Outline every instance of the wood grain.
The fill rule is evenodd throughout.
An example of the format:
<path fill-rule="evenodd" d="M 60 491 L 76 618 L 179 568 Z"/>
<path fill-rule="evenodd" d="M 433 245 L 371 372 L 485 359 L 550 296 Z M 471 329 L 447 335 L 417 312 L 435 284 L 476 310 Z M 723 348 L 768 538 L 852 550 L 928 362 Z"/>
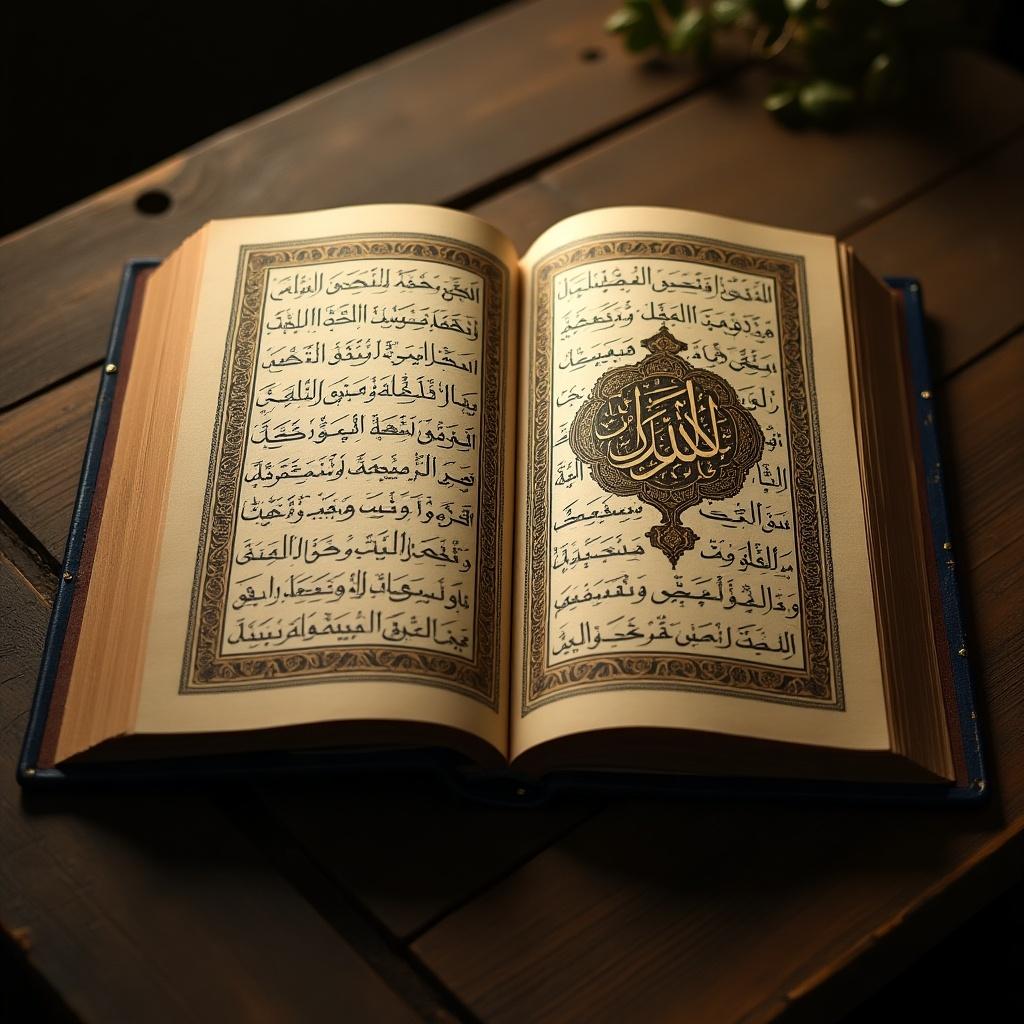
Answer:
<path fill-rule="evenodd" d="M 603 36 L 602 7 L 591 0 L 564 0 L 558 3 L 522 3 L 413 47 L 221 133 L 0 243 L 0 273 L 7 298 L 0 309 L 0 349 L 6 370 L 0 382 L 0 409 L 77 371 L 103 355 L 119 275 L 127 258 L 165 255 L 193 231 L 212 218 L 296 211 L 371 202 L 441 203 L 472 193 L 694 88 L 697 77 L 648 70 Z M 169 212 L 155 217 L 138 213 L 134 201 L 148 190 L 163 190 L 173 200 Z M 586 49 L 597 50 L 598 60 L 581 59 Z"/>
<path fill-rule="evenodd" d="M 540 173 L 537 180 L 568 203 L 574 212 L 603 206 L 639 204 L 679 207 L 798 229 L 844 235 L 902 203 L 976 155 L 1024 127 L 1024 79 L 998 63 L 963 52 L 951 58 L 945 84 L 930 93 L 920 109 L 899 119 L 869 123 L 838 137 L 822 132 L 792 132 L 765 116 L 758 101 L 770 82 L 763 69 L 753 69 L 720 89 L 711 89 Z"/>
<path fill-rule="evenodd" d="M 923 284 L 928 314 L 933 322 L 938 371 L 950 372 L 1024 324 L 1024 291 L 1006 284 L 1024 270 L 1020 254 L 1024 209 L 1018 197 L 1024 169 L 1024 79 L 976 58 L 962 58 L 951 81 L 954 97 L 935 96 L 932 107 L 903 131 L 898 125 L 868 127 L 837 140 L 818 133 L 796 134 L 765 118 L 754 98 L 764 84 L 754 71 L 735 81 L 730 92 L 710 91 L 580 154 L 479 205 L 476 212 L 502 229 L 524 248 L 553 222 L 577 212 L 604 205 L 668 205 L 847 237 L 875 274 L 915 275 Z M 750 153 L 756 153 L 757 178 L 727 170 L 728 162 L 743 168 Z M 979 104 L 979 95 L 1005 87 L 1006 104 Z M 712 156 L 687 157 L 697 138 L 705 142 Z M 971 112 L 984 107 L 983 118 Z"/>
<path fill-rule="evenodd" d="M 352 1020 L 411 1021 L 420 1019 L 223 818 L 205 798 L 167 794 L 114 797 L 77 795 L 23 797 L 14 779 L 14 765 L 23 735 L 49 609 L 0 557 L 0 622 L 4 623 L 0 661 L 4 665 L 0 699 L 0 921 L 28 945 L 28 959 L 77 1015 L 90 1022 L 277 1021 L 334 1019 L 342 1006 Z"/>
<path fill-rule="evenodd" d="M 921 173 L 940 182 L 922 191 L 888 216 L 851 237 L 875 273 L 910 273 L 922 280 L 929 314 L 937 321 L 934 339 L 939 369 L 950 372 L 1024 321 L 1024 290 L 1005 285 L 1018 261 L 1019 238 L 1024 234 L 1021 203 L 1014 202 L 1017 181 L 1024 172 L 1024 141 L 1019 140 L 943 179 L 940 166 L 924 165 Z M 55 388 L 44 401 L 28 403 L 0 417 L 0 496 L 53 557 L 60 559 L 73 502 L 95 388 L 89 376 Z M 514 187 L 473 210 L 514 237 L 522 248 L 552 223 L 576 211 L 569 192 L 551 188 L 548 175 Z M 850 159 L 857 162 L 861 187 L 896 203 L 897 197 L 886 192 L 889 170 L 885 160 L 858 158 L 859 148 L 849 148 Z M 787 147 L 793 137 L 774 126 L 755 105 L 734 110 L 736 133 L 744 131 L 747 117 L 754 116 L 776 148 Z M 605 161 L 617 142 L 599 146 L 570 161 L 578 175 L 584 167 L 596 181 L 614 172 Z M 812 216 L 804 208 L 822 203 L 815 190 L 803 190 L 790 197 L 787 212 L 790 221 Z M 672 144 L 671 123 L 663 117 L 655 134 L 667 150 Z M 45 428 L 70 440 L 70 444 L 48 445 L 41 431 Z M 834 214 L 831 223 L 815 224 L 815 230 L 836 230 L 841 218 Z M 709 100 L 700 96 L 683 105 L 681 112 Z M 835 203 L 845 205 L 846 198 L 835 194 Z M 656 202 L 653 194 L 642 202 Z"/>
<path fill-rule="evenodd" d="M 61 559 L 65 544 L 101 372 L 97 368 L 45 393 L 0 418 L 0 499 L 10 512 L 33 533 L 42 547 L 55 559 Z"/>
<path fill-rule="evenodd" d="M 968 565 L 980 565 L 1000 555 L 1007 546 L 1019 543 L 1024 534 L 1024 518 L 1020 514 L 1020 502 L 1024 492 L 1024 418 L 1020 414 L 1021 385 L 1024 381 L 1024 331 L 1004 343 L 978 366 L 970 366 L 947 382 L 940 391 L 938 414 L 944 450 L 948 455 L 954 523 L 966 548 Z M 1024 617 L 1024 602 L 1013 602 L 1017 616 Z M 1018 617 L 1017 626 L 1024 625 L 1024 619 Z"/>
<path fill-rule="evenodd" d="M 1024 581 L 1024 533 L 1014 510 L 1024 498 L 1024 430 L 1006 381 L 1024 379 L 1023 335 L 954 378 L 946 401 L 952 467 L 961 495 L 954 508 L 967 543 L 965 557 L 975 625 L 971 642 L 982 682 L 996 787 L 994 802 L 982 809 L 789 806 L 621 801 L 533 860 L 502 884 L 426 933 L 413 948 L 486 1021 L 757 1020 L 773 1016 L 852 965 L 899 926 L 902 942 L 912 944 L 906 922 L 922 904 L 937 905 L 955 883 L 985 890 L 984 863 L 1009 844 L 1015 844 L 1018 871 L 1024 820 L 1024 705 L 1018 692 L 1024 635 L 1018 591 Z M 915 936 L 918 951 L 937 938 L 934 915 L 926 932 Z"/>
<path fill-rule="evenodd" d="M 268 788 L 260 792 L 265 804 L 327 872 L 353 892 L 395 935 L 408 940 L 447 912 L 520 865 L 594 813 L 603 803 L 595 798 L 566 799 L 536 808 L 511 809 L 488 806 L 440 789 L 435 785 L 405 780 L 400 787 L 380 781 L 360 780 L 357 786 L 340 790 L 336 783 L 296 793 L 293 787 Z"/>
<path fill-rule="evenodd" d="M 1019 199 L 1024 178 L 1024 139 L 1020 138 L 944 181 L 939 185 L 848 238 L 859 255 L 876 275 L 909 274 L 922 277 L 926 310 L 935 338 L 939 372 L 951 372 L 992 344 L 1024 326 L 1024 290 L 1010 283 L 1024 275 L 1021 241 L 1024 236 L 1024 206 Z"/>

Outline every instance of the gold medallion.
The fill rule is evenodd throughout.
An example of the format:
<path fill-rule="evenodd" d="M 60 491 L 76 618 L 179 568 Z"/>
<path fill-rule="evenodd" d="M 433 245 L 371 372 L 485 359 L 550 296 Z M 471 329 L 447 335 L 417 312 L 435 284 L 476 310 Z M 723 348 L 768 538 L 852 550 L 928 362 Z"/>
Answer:
<path fill-rule="evenodd" d="M 653 545 L 664 553 L 674 569 L 681 554 L 694 547 L 698 535 L 682 522 L 682 512 L 703 500 L 732 498 L 739 492 L 748 473 L 762 456 L 765 435 L 751 413 L 742 406 L 735 390 L 724 378 L 708 370 L 695 368 L 678 354 L 688 348 L 665 328 L 640 343 L 651 353 L 637 364 L 615 367 L 602 375 L 572 421 L 568 440 L 573 453 L 590 468 L 593 479 L 602 489 L 617 495 L 635 495 L 661 512 L 662 520 L 645 533 Z"/>

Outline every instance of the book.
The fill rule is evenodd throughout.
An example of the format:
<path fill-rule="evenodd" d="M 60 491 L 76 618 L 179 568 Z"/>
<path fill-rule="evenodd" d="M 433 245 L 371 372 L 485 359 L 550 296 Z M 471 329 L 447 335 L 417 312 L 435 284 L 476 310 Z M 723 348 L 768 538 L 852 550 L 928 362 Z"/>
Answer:
<path fill-rule="evenodd" d="M 911 279 L 884 284 L 837 239 L 678 210 L 626 206 L 577 214 L 548 228 L 521 258 L 502 232 L 469 214 L 429 206 L 385 205 L 209 222 L 163 261 L 134 262 L 126 275 L 19 776 L 32 783 L 347 765 L 442 764 L 458 777 L 548 789 L 564 784 L 737 787 L 975 798 L 986 788 L 942 488 L 919 288 Z"/>

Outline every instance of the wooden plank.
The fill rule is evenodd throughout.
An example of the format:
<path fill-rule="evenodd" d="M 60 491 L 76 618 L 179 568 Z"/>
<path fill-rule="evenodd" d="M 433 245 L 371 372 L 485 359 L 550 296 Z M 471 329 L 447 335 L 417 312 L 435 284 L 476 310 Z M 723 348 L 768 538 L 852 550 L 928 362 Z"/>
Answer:
<path fill-rule="evenodd" d="M 1016 140 L 952 175 L 851 236 L 854 243 L 876 273 L 910 273 L 922 279 L 929 316 L 936 328 L 934 339 L 938 370 L 950 372 L 1024 321 L 1024 290 L 1006 286 L 1017 259 L 1024 205 L 1017 201 L 1016 183 L 1024 172 L 1024 141 Z M 28 530 L 33 533 L 55 559 L 61 556 L 78 478 L 82 450 L 95 389 L 92 374 L 57 388 L 46 400 L 36 399 L 0 417 L 0 495 Z M 523 249 L 549 225 L 575 211 L 567 195 L 534 178 L 474 207 L 476 212 L 516 238 Z M 609 148 L 601 145 L 574 161 L 586 160 L 596 178 L 608 173 L 602 156 Z M 873 187 L 876 174 L 884 173 L 884 161 L 875 161 L 860 168 L 867 188 Z M 801 195 L 818 202 L 809 190 L 792 198 L 790 216 L 802 217 Z M 40 434 L 43 425 L 63 443 L 47 446 Z M 847 142 L 842 138 L 832 143 L 844 152 Z M 46 472 L 40 474 L 36 459 L 43 458 Z"/>
<path fill-rule="evenodd" d="M 811 231 L 845 235 L 912 196 L 972 157 L 1024 127 L 1024 77 L 981 55 L 964 53 L 952 57 L 944 85 L 930 93 L 918 111 L 900 120 L 871 122 L 840 135 L 786 130 L 763 112 L 758 101 L 769 81 L 763 68 L 752 69 L 722 89 L 710 89 L 538 174 L 537 180 L 577 211 L 609 205 L 660 205 L 684 208 Z"/>
<path fill-rule="evenodd" d="M 1024 125 L 1024 78 L 980 57 L 963 55 L 954 62 L 946 94 L 936 93 L 921 115 L 907 124 L 872 124 L 842 135 L 785 130 L 764 114 L 757 101 L 765 79 L 754 69 L 721 90 L 708 90 L 547 170 L 477 206 L 475 212 L 504 230 L 523 250 L 550 224 L 573 213 L 608 205 L 659 205 L 684 208 L 845 237 L 851 235 L 878 273 L 914 274 L 923 278 L 928 301 L 934 297 L 943 322 L 958 315 L 964 321 L 943 332 L 943 367 L 950 370 L 1020 323 L 1019 295 L 999 278 L 999 272 L 1012 268 L 1022 209 L 1014 189 L 1021 170 L 1018 144 L 944 180 L 957 167 L 1009 139 Z M 986 307 L 984 312 L 946 300 L 951 285 L 965 296 L 968 286 Z M 857 230 L 863 223 L 877 221 L 879 226 Z"/>
<path fill-rule="evenodd" d="M 1020 514 L 1020 501 L 1024 485 L 1024 421 L 1020 414 L 1020 391 L 1024 376 L 1024 331 L 1009 340 L 975 366 L 968 367 L 939 390 L 939 420 L 954 502 L 953 527 L 966 547 L 967 563 L 979 565 L 1000 555 L 1008 545 L 1016 544 L 1024 534 L 1024 518 Z M 1013 603 L 1018 616 L 1024 615 L 1024 604 L 1019 599 Z M 972 584 L 971 593 L 977 593 L 980 588 Z"/>
<path fill-rule="evenodd" d="M 1024 535 L 1015 510 L 1024 499 L 1024 430 L 1006 383 L 1024 375 L 1024 334 L 963 372 L 950 384 L 946 405 L 954 476 L 961 492 L 955 506 L 964 534 L 974 624 L 971 645 L 978 665 L 996 787 L 993 801 L 985 808 L 908 808 L 621 802 L 588 822 L 495 888 L 420 937 L 413 949 L 475 1012 L 488 1021 L 613 1021 L 627 1019 L 762 1020 L 804 1002 L 897 932 L 903 945 L 924 949 L 950 922 L 941 912 L 949 898 L 986 890 L 985 867 L 1012 844 L 1018 874 L 1024 824 L 1024 705 L 1018 695 L 1024 633 L 1019 594 L 1024 583 Z"/>
<path fill-rule="evenodd" d="M 909 274 L 922 277 L 926 309 L 939 355 L 939 370 L 949 372 L 1024 325 L 1024 290 L 1015 284 L 1024 269 L 1020 249 L 1024 231 L 1024 204 L 1021 200 L 1021 184 L 1024 180 L 1024 139 L 1018 139 L 849 237 L 858 254 L 876 274 Z"/>
<path fill-rule="evenodd" d="M 537 175 L 511 187 L 476 205 L 472 212 L 500 229 L 512 240 L 520 253 L 524 253 L 545 230 L 558 221 L 580 211 L 572 201 L 572 197 L 556 190 Z M 586 148 L 574 160 L 605 151 L 605 145 Z"/>
<path fill-rule="evenodd" d="M 49 391 L 0 418 L 0 500 L 56 560 L 62 557 L 98 386 L 99 370 L 80 376 Z"/>
<path fill-rule="evenodd" d="M 359 898 L 394 934 L 408 941 L 440 916 L 514 869 L 601 807 L 598 799 L 568 799 L 538 808 L 503 808 L 490 806 L 439 790 L 438 786 L 406 779 L 400 788 L 382 781 L 358 780 L 356 787 L 326 784 L 298 794 L 291 790 L 267 788 L 260 794 L 270 809 L 325 870 Z M 328 799 L 331 813 L 323 813 Z"/>
<path fill-rule="evenodd" d="M 419 1018 L 304 900 L 297 895 L 206 799 L 163 793 L 124 797 L 38 794 L 23 800 L 13 774 L 26 720 L 49 609 L 0 556 L 0 662 L 4 665 L 0 689 L 0 920 L 27 948 L 27 958 L 78 1016 L 90 1022 L 267 1021 L 324 1020 L 336 1018 L 341 1006 L 352 1020 L 412 1021 Z"/>
<path fill-rule="evenodd" d="M 0 409 L 73 373 L 103 355 L 120 268 L 129 257 L 164 255 L 210 218 L 295 211 L 370 202 L 443 202 L 478 190 L 688 91 L 698 78 L 647 69 L 602 32 L 604 8 L 590 0 L 515 5 L 399 53 L 228 130 L 0 243 L 0 271 L 7 299 L 0 310 L 0 347 L 6 370 L 0 381 Z M 152 189 L 165 192 L 173 201 L 168 213 L 150 217 L 136 210 L 136 198 Z M 587 50 L 599 59 L 583 59 Z"/>

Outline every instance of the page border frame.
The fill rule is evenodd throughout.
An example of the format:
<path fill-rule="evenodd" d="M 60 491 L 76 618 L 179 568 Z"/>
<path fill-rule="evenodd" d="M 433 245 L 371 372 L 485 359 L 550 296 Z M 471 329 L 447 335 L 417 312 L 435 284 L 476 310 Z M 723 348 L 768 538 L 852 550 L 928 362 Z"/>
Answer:
<path fill-rule="evenodd" d="M 614 691 L 669 691 L 713 694 L 823 710 L 845 711 L 829 522 L 813 365 L 805 257 L 751 246 L 730 245 L 697 235 L 648 232 L 602 232 L 560 246 L 539 259 L 531 269 L 532 308 L 527 358 L 533 371 L 527 406 L 527 452 L 531 455 L 525 493 L 526 551 L 524 555 L 522 665 L 520 718 L 554 701 L 587 694 Z M 550 560 L 547 503 L 550 478 L 550 369 L 553 358 L 553 292 L 555 275 L 571 267 L 634 257 L 670 259 L 770 277 L 775 281 L 777 321 L 781 327 L 782 378 L 791 466 L 795 446 L 805 452 L 801 482 L 802 505 L 794 495 L 797 526 L 795 546 L 802 609 L 807 609 L 807 592 L 821 602 L 824 613 L 814 620 L 814 637 L 810 636 L 810 615 L 803 615 L 806 672 L 790 672 L 727 659 L 662 654 L 586 656 L 561 663 L 553 669 L 546 665 Z M 811 570 L 813 559 L 801 555 L 815 553 L 823 570 L 817 583 Z M 806 696 L 807 682 L 822 695 Z M 802 423 L 800 397 L 808 423 Z"/>
<path fill-rule="evenodd" d="M 240 247 L 213 432 L 179 689 L 180 694 L 241 692 L 326 683 L 355 682 L 409 683 L 439 688 L 470 697 L 497 711 L 500 703 L 502 606 L 505 475 L 508 442 L 504 406 L 509 361 L 510 285 L 508 268 L 489 251 L 455 239 L 423 233 L 361 232 L 316 239 L 246 244 Z M 242 470 L 243 437 L 235 424 L 247 420 L 255 377 L 252 358 L 259 343 L 267 271 L 295 266 L 304 268 L 356 259 L 405 259 L 429 261 L 478 274 L 483 280 L 483 332 L 481 351 L 480 493 L 477 522 L 478 562 L 473 660 L 405 647 L 364 646 L 246 654 L 231 658 L 220 654 L 219 628 L 227 598 L 225 580 L 210 571 L 210 555 L 229 558 Z M 223 483 L 234 480 L 231 503 L 221 500 Z"/>

